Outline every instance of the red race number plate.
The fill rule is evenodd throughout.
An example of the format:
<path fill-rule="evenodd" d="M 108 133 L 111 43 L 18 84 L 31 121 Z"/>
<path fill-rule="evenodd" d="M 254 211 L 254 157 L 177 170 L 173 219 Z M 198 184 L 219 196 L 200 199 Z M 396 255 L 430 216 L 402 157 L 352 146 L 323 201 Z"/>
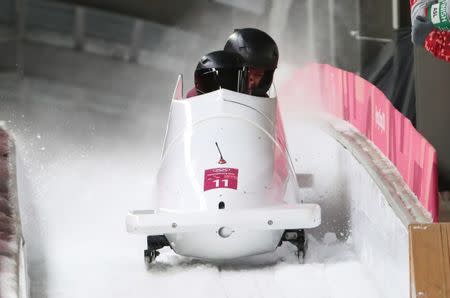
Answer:
<path fill-rule="evenodd" d="M 205 170 L 204 179 L 204 192 L 212 189 L 223 188 L 237 189 L 238 179 L 238 169 L 230 168 L 217 168 L 213 169 L 209 169 Z"/>

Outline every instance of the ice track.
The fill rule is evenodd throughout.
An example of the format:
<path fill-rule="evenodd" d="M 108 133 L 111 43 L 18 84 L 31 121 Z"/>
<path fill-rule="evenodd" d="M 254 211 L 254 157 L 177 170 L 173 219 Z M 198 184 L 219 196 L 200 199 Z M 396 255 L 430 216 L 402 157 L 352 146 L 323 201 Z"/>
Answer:
<path fill-rule="evenodd" d="M 314 185 L 302 190 L 306 200 L 317 200 L 327 205 L 323 227 L 312 232 L 305 266 L 297 264 L 291 246 L 285 245 L 273 254 L 244 259 L 224 264 L 212 264 L 177 256 L 167 249 L 159 258 L 155 266 L 148 270 L 143 263 L 144 237 L 126 234 L 124 220 L 127 210 L 149 208 L 147 199 L 158 164 L 169 102 L 167 98 L 135 99 L 127 105 L 120 104 L 120 99 L 108 94 L 100 94 L 93 90 L 41 79 L 30 78 L 22 82 L 22 101 L 10 96 L 2 98 L 4 108 L 0 112 L 0 118 L 6 120 L 17 141 L 19 194 L 25 239 L 27 244 L 31 291 L 32 298 L 119 297 L 270 297 L 347 297 L 387 297 L 386 293 L 381 294 L 380 285 L 386 282 L 397 284 L 404 297 L 408 274 L 402 266 L 408 260 L 403 245 L 396 250 L 396 240 L 387 242 L 361 260 L 360 247 L 370 245 L 373 239 L 365 239 L 360 246 L 354 244 L 353 232 L 349 227 L 350 214 L 343 213 L 347 207 L 341 197 L 351 183 L 339 180 L 357 175 L 357 170 L 341 175 L 342 169 L 354 167 L 341 156 L 325 150 L 322 154 L 319 149 L 330 148 L 336 141 L 318 129 L 305 124 L 290 102 L 284 104 L 287 138 L 297 172 L 315 176 Z M 381 215 L 366 215 L 358 219 L 371 235 L 387 237 L 398 234 L 398 239 L 406 239 L 398 219 L 389 210 Z M 386 257 L 386 263 L 377 264 L 371 272 L 366 265 L 378 260 L 377 250 Z M 383 217 L 385 225 L 375 229 L 374 216 Z M 378 276 L 388 275 L 387 281 L 379 281 Z M 363 187 L 374 187 L 354 180 Z M 315 175 L 319 167 L 322 172 Z M 388 274 L 396 275 L 392 280 Z M 382 250 L 389 249 L 389 255 Z"/>
<path fill-rule="evenodd" d="M 153 269 L 146 270 L 143 260 L 144 238 L 126 234 L 123 217 L 129 209 L 146 207 L 146 199 L 159 157 L 168 104 L 166 98 L 144 105 L 144 112 L 135 118 L 125 110 L 94 110 L 88 98 L 69 98 L 65 101 L 58 100 L 55 94 L 62 87 L 46 81 L 28 80 L 27 83 L 38 88 L 26 103 L 9 102 L 7 112 L 2 112 L 3 119 L 10 120 L 10 125 L 16 136 L 18 151 L 23 162 L 19 176 L 20 194 L 25 238 L 27 242 L 32 298 L 51 297 L 65 298 L 74 297 L 206 297 L 307 297 L 379 297 L 369 274 L 361 265 L 348 244 L 339 242 L 333 234 L 329 234 L 319 242 L 312 237 L 305 265 L 296 264 L 292 249 L 288 246 L 283 247 L 273 255 L 268 255 L 237 261 L 231 264 L 210 264 L 177 256 L 170 251 L 164 252 Z"/>

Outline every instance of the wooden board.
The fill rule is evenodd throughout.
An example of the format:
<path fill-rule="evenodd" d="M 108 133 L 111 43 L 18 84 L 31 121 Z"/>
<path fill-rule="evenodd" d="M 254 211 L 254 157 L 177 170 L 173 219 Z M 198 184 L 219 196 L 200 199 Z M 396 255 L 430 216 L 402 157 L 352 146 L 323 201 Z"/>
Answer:
<path fill-rule="evenodd" d="M 411 294 L 411 298 L 450 298 L 450 224 L 443 224 L 418 224 L 410 225 L 409 229 L 410 241 L 410 264 Z"/>

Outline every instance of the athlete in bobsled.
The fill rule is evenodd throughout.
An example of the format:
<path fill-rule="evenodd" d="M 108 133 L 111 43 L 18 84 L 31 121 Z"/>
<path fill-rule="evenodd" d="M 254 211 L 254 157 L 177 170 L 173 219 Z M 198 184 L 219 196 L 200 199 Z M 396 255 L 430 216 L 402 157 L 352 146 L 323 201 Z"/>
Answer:
<path fill-rule="evenodd" d="M 218 51 L 207 54 L 198 63 L 195 73 L 195 87 L 197 95 L 186 99 L 182 98 L 182 81 L 180 76 L 172 99 L 161 163 L 158 173 L 155 194 L 153 199 L 154 210 L 131 211 L 127 217 L 127 232 L 147 234 L 147 248 L 144 253 L 146 262 L 151 264 L 159 254 L 158 249 L 169 246 L 179 255 L 210 260 L 225 260 L 272 252 L 285 241 L 295 244 L 299 260 L 303 260 L 306 247 L 305 229 L 317 227 L 320 223 L 320 206 L 303 203 L 284 139 L 284 129 L 277 115 L 277 97 L 269 98 L 267 92 L 270 86 L 261 83 L 272 81 L 274 65 L 258 66 L 261 75 L 250 78 L 249 64 L 239 48 L 226 46 L 224 51 Z M 232 41 L 240 41 L 231 36 Z"/>
<path fill-rule="evenodd" d="M 241 29 L 236 29 L 228 38 L 224 47 L 224 51 L 239 54 L 245 68 L 242 74 L 246 76 L 241 79 L 247 83 L 246 90 L 240 90 L 239 92 L 251 94 L 252 95 L 265 97 L 272 84 L 273 76 L 278 64 L 279 53 L 277 45 L 273 39 L 266 33 L 258 29 L 252 28 L 245 28 Z M 196 86 L 187 93 L 188 98 L 195 96 L 203 93 Z M 198 65 L 195 74 L 197 76 Z M 194 82 L 198 82 L 197 77 Z"/>
<path fill-rule="evenodd" d="M 277 45 L 273 39 L 266 33 L 258 29 L 252 28 L 235 29 L 226 42 L 224 49 L 225 51 L 239 54 L 243 59 L 246 69 L 247 93 L 251 95 L 265 97 L 272 84 L 274 73 L 278 64 L 279 54 Z"/>

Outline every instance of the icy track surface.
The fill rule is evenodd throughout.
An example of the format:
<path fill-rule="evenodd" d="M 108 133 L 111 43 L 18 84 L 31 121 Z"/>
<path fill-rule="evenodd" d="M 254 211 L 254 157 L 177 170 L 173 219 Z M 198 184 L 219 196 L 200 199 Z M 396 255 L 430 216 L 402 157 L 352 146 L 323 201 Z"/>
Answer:
<path fill-rule="evenodd" d="M 125 230 L 125 216 L 128 210 L 148 208 L 148 199 L 159 159 L 169 105 L 170 89 L 165 98 L 150 100 L 143 96 L 131 99 L 40 79 L 26 79 L 22 84 L 19 101 L 11 88 L 2 93 L 0 118 L 6 121 L 16 136 L 18 152 L 23 162 L 19 176 L 19 182 L 24 231 L 28 252 L 32 298 L 171 297 L 244 297 L 361 298 L 380 297 L 368 272 L 361 266 L 348 243 L 339 242 L 332 233 L 319 240 L 311 239 L 305 266 L 297 264 L 292 247 L 285 245 L 275 253 L 224 264 L 211 264 L 177 256 L 169 250 L 164 251 L 153 268 L 147 270 L 143 262 L 144 237 L 127 234 Z M 287 131 L 297 131 L 294 126 Z"/>

